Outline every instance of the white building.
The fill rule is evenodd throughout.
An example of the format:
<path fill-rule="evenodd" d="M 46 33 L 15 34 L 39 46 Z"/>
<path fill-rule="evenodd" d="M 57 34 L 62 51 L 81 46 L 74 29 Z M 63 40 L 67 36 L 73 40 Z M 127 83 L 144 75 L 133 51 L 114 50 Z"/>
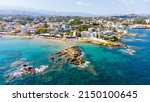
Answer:
<path fill-rule="evenodd" d="M 146 24 L 150 24 L 150 19 L 146 19 L 145 22 Z"/>
<path fill-rule="evenodd" d="M 27 34 L 28 32 L 28 30 L 26 26 L 22 25 L 21 28 L 21 34 Z"/>

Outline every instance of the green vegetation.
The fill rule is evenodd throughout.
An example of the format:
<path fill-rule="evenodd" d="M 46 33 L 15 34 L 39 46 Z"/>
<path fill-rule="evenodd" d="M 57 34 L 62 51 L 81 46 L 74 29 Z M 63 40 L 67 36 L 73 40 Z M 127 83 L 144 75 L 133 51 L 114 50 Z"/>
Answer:
<path fill-rule="evenodd" d="M 109 40 L 114 42 L 119 40 L 116 36 L 113 36 L 109 37 Z"/>
<path fill-rule="evenodd" d="M 94 28 L 107 28 L 103 25 L 96 25 L 98 26 L 94 26 Z"/>
<path fill-rule="evenodd" d="M 72 26 L 79 25 L 83 23 L 82 21 L 78 19 L 73 19 L 75 20 L 71 21 L 69 25 Z"/>
<path fill-rule="evenodd" d="M 111 28 L 109 29 L 113 31 L 113 32 L 117 32 L 116 28 Z"/>
<path fill-rule="evenodd" d="M 73 36 L 73 32 L 69 31 L 68 31 L 64 33 L 64 35 Z"/>
<path fill-rule="evenodd" d="M 43 33 L 47 33 L 48 31 L 46 27 L 39 27 L 37 30 L 37 34 Z"/>
<path fill-rule="evenodd" d="M 145 22 L 145 20 L 141 18 L 135 18 L 134 23 L 137 24 L 144 24 Z"/>
<path fill-rule="evenodd" d="M 82 31 L 88 31 L 88 27 L 89 28 L 93 27 L 90 25 L 80 25 L 78 29 L 77 27 L 77 31 L 81 32 Z"/>

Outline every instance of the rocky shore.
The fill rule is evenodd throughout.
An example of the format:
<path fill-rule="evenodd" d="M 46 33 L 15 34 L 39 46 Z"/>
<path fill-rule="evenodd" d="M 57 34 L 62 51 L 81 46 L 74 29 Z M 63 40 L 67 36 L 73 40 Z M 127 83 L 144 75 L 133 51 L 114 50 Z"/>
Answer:
<path fill-rule="evenodd" d="M 117 48 L 120 47 L 127 48 L 127 46 L 126 45 L 119 42 L 111 42 L 113 41 L 102 42 L 91 40 L 87 40 L 84 42 L 89 43 L 102 46 L 107 47 Z"/>
<path fill-rule="evenodd" d="M 89 65 L 91 63 L 80 57 L 84 54 L 83 53 L 78 46 L 74 46 L 72 47 L 68 47 L 63 50 L 59 52 L 54 54 L 54 55 L 50 57 L 50 61 L 54 64 L 52 65 L 55 65 L 55 68 L 60 68 L 58 69 L 63 68 L 65 67 L 62 65 L 69 64 L 76 66 L 80 69 L 86 70 L 91 73 L 95 76 L 97 75 L 96 70 L 95 72 L 94 68 Z"/>
<path fill-rule="evenodd" d="M 124 36 L 134 36 L 132 37 L 137 36 L 145 36 L 142 34 L 136 34 L 130 33 L 132 34 L 127 34 Z"/>
<path fill-rule="evenodd" d="M 63 50 L 55 54 L 53 55 L 55 56 L 50 57 L 50 59 L 53 63 L 54 62 L 58 60 L 64 60 L 64 62 L 72 64 L 77 66 L 80 65 L 84 64 L 86 61 L 83 59 L 79 57 L 82 55 L 82 51 L 78 48 L 80 47 L 74 46 L 72 47 L 65 48 L 64 50 Z"/>
<path fill-rule="evenodd" d="M 44 66 L 40 66 L 40 68 L 34 68 L 36 69 L 32 68 L 34 67 L 28 66 L 26 64 L 24 65 L 19 69 L 11 73 L 7 76 L 7 81 L 9 81 L 17 77 L 25 76 L 26 75 L 31 75 L 29 74 L 33 75 L 41 73 L 45 71 L 50 67 L 46 66 L 42 65 Z"/>
<path fill-rule="evenodd" d="M 136 25 L 131 25 L 130 28 L 135 29 L 150 29 L 150 25 L 142 24 L 134 24 Z"/>

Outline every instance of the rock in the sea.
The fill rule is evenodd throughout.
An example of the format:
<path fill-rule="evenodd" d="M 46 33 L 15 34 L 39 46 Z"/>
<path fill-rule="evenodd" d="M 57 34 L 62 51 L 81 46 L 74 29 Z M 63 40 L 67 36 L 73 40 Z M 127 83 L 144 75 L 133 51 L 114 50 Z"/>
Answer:
<path fill-rule="evenodd" d="M 79 58 L 71 60 L 71 63 L 75 65 L 80 65 L 85 63 L 85 60 L 81 59 L 82 58 Z"/>
<path fill-rule="evenodd" d="M 27 67 L 26 63 L 25 65 L 24 63 L 23 67 Z"/>
<path fill-rule="evenodd" d="M 48 69 L 50 67 L 48 66 L 43 65 L 41 66 L 39 67 L 41 68 L 35 68 L 35 70 L 36 74 L 41 73 Z"/>
<path fill-rule="evenodd" d="M 53 59 L 58 59 L 58 61 L 64 60 L 64 62 L 73 64 L 74 65 L 80 65 L 85 63 L 85 60 L 79 57 L 82 55 L 82 51 L 78 48 L 80 47 L 74 46 L 72 47 L 65 48 L 64 50 L 63 50 L 59 52 L 54 55 L 56 58 L 52 57 L 50 58 L 53 63 Z"/>
<path fill-rule="evenodd" d="M 87 61 L 80 57 L 83 55 L 83 54 L 79 47 L 77 46 L 72 46 L 74 47 L 70 47 L 66 48 L 63 50 L 54 54 L 53 57 L 49 57 L 51 58 L 49 59 L 54 58 L 56 63 L 52 65 L 53 70 L 54 69 L 63 68 L 66 63 L 68 63 L 78 67 L 78 68 L 89 71 L 91 73 L 95 76 L 97 75 L 95 70 L 93 69 L 95 68 L 89 67 L 89 63 L 91 63 Z"/>
<path fill-rule="evenodd" d="M 50 58 L 53 63 L 54 61 L 54 57 L 52 57 Z"/>
<path fill-rule="evenodd" d="M 36 68 L 34 69 L 33 67 L 29 66 L 29 67 L 25 65 L 24 67 L 12 73 L 11 73 L 7 76 L 7 80 L 9 80 L 9 81 L 17 77 L 19 77 L 30 74 L 36 74 L 41 73 L 45 71 L 49 68 L 46 64 L 46 66 L 42 65 L 44 66 L 40 66 L 40 68 Z M 26 66 L 26 67 L 25 68 L 25 66 Z"/>

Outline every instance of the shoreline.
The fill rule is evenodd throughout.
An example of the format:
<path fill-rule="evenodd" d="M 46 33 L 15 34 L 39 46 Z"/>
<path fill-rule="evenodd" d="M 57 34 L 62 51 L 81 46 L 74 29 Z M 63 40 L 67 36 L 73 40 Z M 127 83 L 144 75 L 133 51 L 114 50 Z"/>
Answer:
<path fill-rule="evenodd" d="M 22 38 L 29 39 L 38 40 L 50 42 L 63 43 L 61 44 L 72 45 L 73 46 L 77 44 L 77 42 L 75 41 L 69 41 L 61 39 L 51 39 L 39 37 L 33 36 L 27 36 L 13 35 L 6 35 L 2 37 L 5 38 Z"/>
<path fill-rule="evenodd" d="M 134 24 L 136 25 L 131 25 L 130 28 L 133 29 L 150 29 L 150 25 L 148 24 Z"/>
<path fill-rule="evenodd" d="M 70 47 L 70 45 L 73 46 L 78 44 L 79 43 L 88 43 L 100 46 L 109 47 L 116 48 L 121 47 L 125 48 L 128 47 L 124 44 L 117 42 L 108 41 L 100 39 L 98 42 L 98 40 L 88 39 L 84 39 L 70 40 L 68 38 L 68 40 L 60 38 L 59 40 L 59 38 L 57 39 L 53 38 L 55 39 L 51 38 L 47 38 L 34 36 L 28 36 L 22 35 L 24 36 L 16 35 L 6 35 L 2 38 L 23 38 L 32 39 L 45 41 L 54 42 L 65 44 L 69 45 Z"/>

